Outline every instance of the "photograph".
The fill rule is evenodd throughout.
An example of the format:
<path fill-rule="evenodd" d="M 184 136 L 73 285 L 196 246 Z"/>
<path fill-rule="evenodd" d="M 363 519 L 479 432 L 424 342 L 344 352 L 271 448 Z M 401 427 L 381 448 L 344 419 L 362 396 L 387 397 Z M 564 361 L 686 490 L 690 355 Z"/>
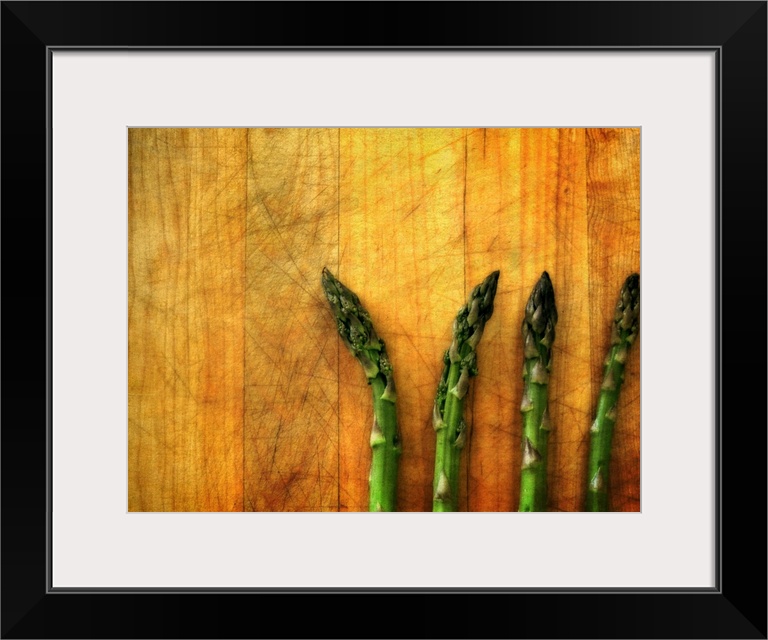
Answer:
<path fill-rule="evenodd" d="M 128 512 L 641 512 L 640 320 L 641 128 L 128 128 Z"/>

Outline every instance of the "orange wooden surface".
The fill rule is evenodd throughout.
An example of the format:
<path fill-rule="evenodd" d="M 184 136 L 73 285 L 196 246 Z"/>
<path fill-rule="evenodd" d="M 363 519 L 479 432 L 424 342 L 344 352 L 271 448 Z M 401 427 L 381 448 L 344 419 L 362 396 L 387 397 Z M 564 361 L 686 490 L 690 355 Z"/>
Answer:
<path fill-rule="evenodd" d="M 359 294 L 388 348 L 398 387 L 398 418 L 403 441 L 398 494 L 400 511 L 430 511 L 435 442 L 430 412 L 454 315 L 473 286 L 495 269 L 501 270 L 494 312 L 479 348 L 479 376 L 472 381 L 464 415 L 471 430 L 462 460 L 461 510 L 510 511 L 517 510 L 521 437 L 522 351 L 520 328 L 525 301 L 543 269 L 553 280 L 559 314 L 550 389 L 550 511 L 578 511 L 584 499 L 587 443 L 616 296 L 626 276 L 640 268 L 640 131 L 635 129 L 131 129 L 129 135 L 129 509 L 133 511 L 366 511 L 372 404 L 362 369 L 340 342 L 319 280 L 324 265 Z M 636 511 L 640 508 L 639 346 L 628 360 L 615 437 L 611 502 L 613 510 Z"/>
<path fill-rule="evenodd" d="M 226 511 L 243 509 L 243 295 L 245 267 L 243 244 L 246 214 L 245 201 L 245 130 L 150 130 L 132 130 L 129 136 L 129 476 L 129 511 Z"/>

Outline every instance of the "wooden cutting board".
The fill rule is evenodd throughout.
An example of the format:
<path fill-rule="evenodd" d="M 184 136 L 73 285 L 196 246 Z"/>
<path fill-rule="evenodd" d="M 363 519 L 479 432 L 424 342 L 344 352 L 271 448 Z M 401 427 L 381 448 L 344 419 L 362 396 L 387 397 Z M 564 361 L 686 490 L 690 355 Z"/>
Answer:
<path fill-rule="evenodd" d="M 614 304 L 625 277 L 640 268 L 640 129 L 130 129 L 129 140 L 129 507 L 130 511 L 366 511 L 372 406 L 363 371 L 341 344 L 319 281 L 325 265 L 359 295 L 388 346 L 398 387 L 398 417 L 403 441 L 398 494 L 400 511 L 430 511 L 435 439 L 430 413 L 454 316 L 473 287 L 495 268 L 501 270 L 494 312 L 478 350 L 479 375 L 472 382 L 464 413 L 471 432 L 463 457 L 462 511 L 517 511 L 521 454 L 522 347 L 520 329 L 525 301 L 542 271 L 548 270 L 554 284 L 559 315 L 550 389 L 550 511 L 579 511 L 584 503 L 588 433 L 600 384 Z M 629 358 L 619 409 L 611 471 L 613 511 L 640 511 L 640 345 Z"/>

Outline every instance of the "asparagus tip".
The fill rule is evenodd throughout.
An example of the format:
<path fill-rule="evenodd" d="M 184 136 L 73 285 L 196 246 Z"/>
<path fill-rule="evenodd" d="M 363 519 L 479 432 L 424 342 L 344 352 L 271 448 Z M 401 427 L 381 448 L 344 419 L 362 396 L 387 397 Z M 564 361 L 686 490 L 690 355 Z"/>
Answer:
<path fill-rule="evenodd" d="M 552 281 L 547 271 L 543 271 L 534 289 L 533 295 L 540 295 L 542 299 L 554 305 L 554 289 Z"/>
<path fill-rule="evenodd" d="M 323 287 L 327 292 L 329 285 L 334 285 L 337 281 L 329 269 L 325 265 L 322 270 L 321 280 Z"/>
<path fill-rule="evenodd" d="M 621 344 L 625 342 L 631 345 L 634 340 L 639 329 L 639 311 L 640 299 L 639 274 L 634 273 L 627 277 L 623 285 L 616 305 L 611 340 L 611 344 Z"/>
<path fill-rule="evenodd" d="M 526 306 L 526 320 L 534 329 L 538 333 L 544 333 L 548 321 L 554 326 L 557 321 L 557 313 L 555 301 L 554 288 L 548 272 L 544 271 L 539 279 L 533 288 Z"/>
<path fill-rule="evenodd" d="M 526 360 L 536 357 L 544 358 L 541 364 L 549 368 L 551 349 L 555 336 L 555 328 L 558 318 L 553 285 L 548 273 L 544 271 L 532 290 L 525 307 L 525 313 L 522 326 L 525 355 Z"/>
<path fill-rule="evenodd" d="M 355 293 L 335 277 L 325 266 L 322 270 L 322 286 L 335 318 L 338 332 L 344 343 L 363 367 L 368 380 L 375 378 L 380 372 L 391 379 L 392 368 L 386 353 L 384 342 L 379 337 L 373 326 L 370 316 Z M 387 400 L 394 401 L 394 386 L 389 384 L 387 392 Z"/>

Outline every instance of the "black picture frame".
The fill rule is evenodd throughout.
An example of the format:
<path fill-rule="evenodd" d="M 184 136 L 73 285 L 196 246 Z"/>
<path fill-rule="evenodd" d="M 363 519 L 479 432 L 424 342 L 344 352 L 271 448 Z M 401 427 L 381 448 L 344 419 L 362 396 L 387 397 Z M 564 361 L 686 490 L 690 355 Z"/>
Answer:
<path fill-rule="evenodd" d="M 766 2 L 689 2 L 308 3 L 186 2 L 2 2 L 2 151 L 4 362 L 2 454 L 2 638 L 301 637 L 766 638 L 766 457 L 765 368 L 764 364 L 766 291 Z M 56 47 L 94 48 L 285 47 L 476 48 L 710 48 L 718 53 L 720 88 L 717 241 L 717 424 L 720 464 L 716 473 L 718 570 L 715 590 L 694 592 L 676 590 L 491 592 L 396 590 L 259 593 L 205 590 L 145 592 L 140 589 L 80 592 L 49 589 L 50 474 L 51 315 L 50 168 L 49 57 Z M 685 318 L 671 326 L 685 339 Z M 690 300 L 691 314 L 701 312 Z"/>

